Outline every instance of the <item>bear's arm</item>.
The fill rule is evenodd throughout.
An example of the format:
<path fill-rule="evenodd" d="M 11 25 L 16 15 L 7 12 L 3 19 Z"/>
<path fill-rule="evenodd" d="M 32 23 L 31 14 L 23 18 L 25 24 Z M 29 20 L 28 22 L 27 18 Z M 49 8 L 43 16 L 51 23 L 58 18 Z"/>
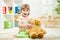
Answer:
<path fill-rule="evenodd" d="M 41 28 L 40 30 L 45 34 L 47 33 L 46 30 L 45 30 Z"/>
<path fill-rule="evenodd" d="M 26 32 L 27 33 L 29 34 L 30 33 L 30 29 L 27 29 Z"/>

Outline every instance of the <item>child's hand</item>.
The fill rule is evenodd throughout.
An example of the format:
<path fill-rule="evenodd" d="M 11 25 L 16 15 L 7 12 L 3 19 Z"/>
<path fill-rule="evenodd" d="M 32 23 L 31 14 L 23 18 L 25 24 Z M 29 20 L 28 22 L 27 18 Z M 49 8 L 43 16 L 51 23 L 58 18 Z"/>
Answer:
<path fill-rule="evenodd" d="M 27 28 L 31 29 L 33 27 L 31 26 L 33 25 L 29 24 L 25 26 L 27 26 Z"/>
<path fill-rule="evenodd" d="M 25 28 L 30 28 L 28 29 L 32 28 L 32 25 L 30 24 L 23 24 L 24 29 Z"/>

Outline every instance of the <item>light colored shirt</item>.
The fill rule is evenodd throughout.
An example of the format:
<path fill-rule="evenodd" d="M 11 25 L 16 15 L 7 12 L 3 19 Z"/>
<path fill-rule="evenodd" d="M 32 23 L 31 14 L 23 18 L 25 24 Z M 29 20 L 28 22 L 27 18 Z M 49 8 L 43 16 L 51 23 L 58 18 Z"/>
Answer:
<path fill-rule="evenodd" d="M 23 24 L 28 24 L 29 22 L 29 17 L 27 17 L 19 16 L 18 19 L 19 22 Z"/>

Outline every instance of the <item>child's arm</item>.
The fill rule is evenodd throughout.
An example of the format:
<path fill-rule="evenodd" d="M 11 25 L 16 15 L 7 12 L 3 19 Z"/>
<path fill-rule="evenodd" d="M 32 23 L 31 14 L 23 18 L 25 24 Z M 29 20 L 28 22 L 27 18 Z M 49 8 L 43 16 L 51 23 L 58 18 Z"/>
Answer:
<path fill-rule="evenodd" d="M 27 24 L 22 23 L 22 21 L 21 17 L 19 18 L 18 18 L 17 22 L 18 20 L 18 24 L 19 28 L 23 28 L 26 27 Z"/>
<path fill-rule="evenodd" d="M 23 25 L 21 19 L 16 20 L 18 21 L 18 24 L 19 28 L 23 28 L 24 27 L 24 23 Z"/>
<path fill-rule="evenodd" d="M 31 28 L 33 26 L 29 23 L 25 24 L 21 22 L 19 22 L 19 28 Z"/>

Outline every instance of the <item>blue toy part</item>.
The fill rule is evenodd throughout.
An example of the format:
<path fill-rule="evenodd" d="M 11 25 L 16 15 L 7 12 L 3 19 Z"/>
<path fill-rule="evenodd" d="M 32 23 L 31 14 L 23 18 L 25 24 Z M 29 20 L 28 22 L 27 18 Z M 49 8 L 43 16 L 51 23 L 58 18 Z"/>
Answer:
<path fill-rule="evenodd" d="M 14 25 L 16 26 L 14 27 L 18 27 L 18 21 L 15 21 Z"/>
<path fill-rule="evenodd" d="M 17 14 L 19 12 L 20 8 L 20 6 L 16 6 L 15 9 L 15 14 Z"/>

